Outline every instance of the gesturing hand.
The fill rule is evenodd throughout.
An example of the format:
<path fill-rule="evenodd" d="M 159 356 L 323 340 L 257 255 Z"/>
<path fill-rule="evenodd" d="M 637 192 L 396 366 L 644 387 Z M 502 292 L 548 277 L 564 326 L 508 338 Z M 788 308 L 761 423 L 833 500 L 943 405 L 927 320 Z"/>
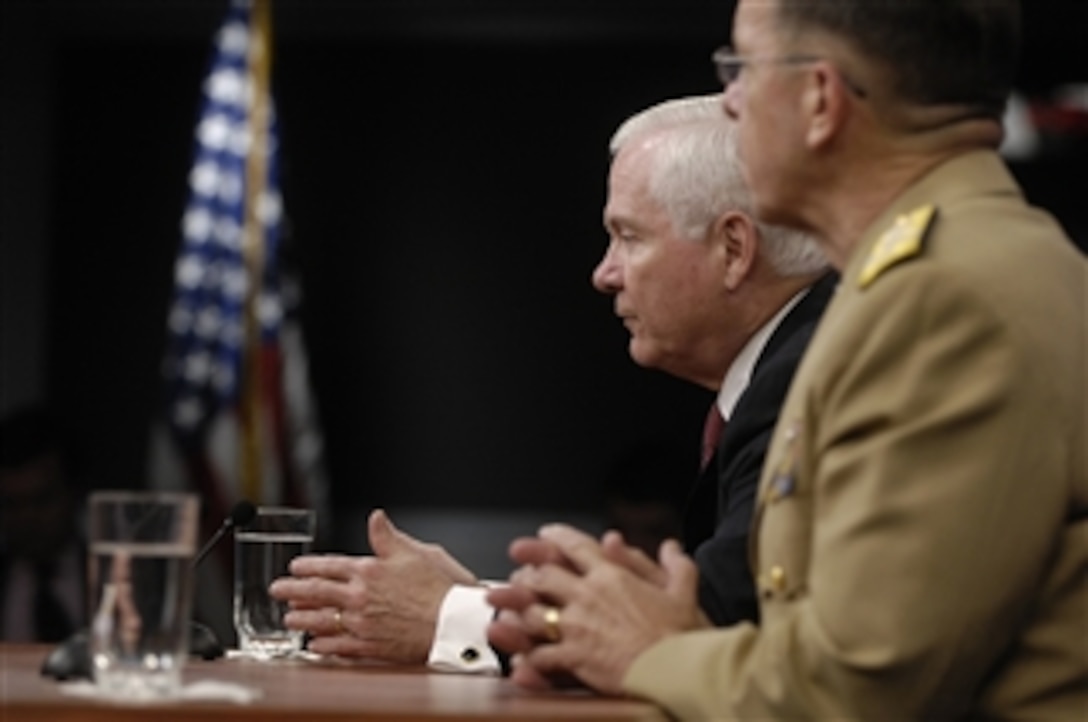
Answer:
<path fill-rule="evenodd" d="M 313 636 L 309 648 L 317 653 L 364 657 L 399 663 L 425 663 L 434 635 L 437 617 L 443 598 L 453 584 L 477 584 L 476 577 L 439 546 L 422 542 L 396 528 L 383 510 L 374 510 L 368 520 L 369 541 L 375 556 L 314 555 L 299 557 L 292 562 L 290 569 L 293 576 L 275 581 L 269 591 L 274 597 L 290 602 L 291 608 L 285 619 L 287 627 L 308 632 Z"/>

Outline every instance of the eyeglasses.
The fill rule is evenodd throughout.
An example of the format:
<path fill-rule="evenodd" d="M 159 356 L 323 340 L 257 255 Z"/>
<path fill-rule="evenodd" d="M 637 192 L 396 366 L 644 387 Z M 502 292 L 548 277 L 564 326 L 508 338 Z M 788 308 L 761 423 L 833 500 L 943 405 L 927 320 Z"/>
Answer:
<path fill-rule="evenodd" d="M 717 49 L 712 55 L 712 60 L 715 65 L 718 77 L 723 87 L 727 87 L 738 79 L 742 71 L 746 66 L 758 64 L 787 65 L 800 65 L 824 61 L 826 59 L 819 56 L 801 54 L 797 55 L 787 55 L 775 57 L 747 57 L 736 54 L 731 46 L 724 46 Z M 865 98 L 867 94 L 863 88 L 855 83 L 836 66 L 836 70 L 849 90 L 860 98 Z"/>

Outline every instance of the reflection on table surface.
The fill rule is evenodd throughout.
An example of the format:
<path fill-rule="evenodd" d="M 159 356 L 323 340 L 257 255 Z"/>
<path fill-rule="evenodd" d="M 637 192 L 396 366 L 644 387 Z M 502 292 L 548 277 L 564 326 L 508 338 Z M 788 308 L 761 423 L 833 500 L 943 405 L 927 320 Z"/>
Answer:
<path fill-rule="evenodd" d="M 432 673 L 423 668 L 354 663 L 333 659 L 262 662 L 247 659 L 193 660 L 186 669 L 185 681 L 217 680 L 259 690 L 259 699 L 249 704 L 189 701 L 157 703 L 151 706 L 111 703 L 65 694 L 58 682 L 39 676 L 40 665 L 50 648 L 43 645 L 0 645 L 0 719 L 4 722 L 91 722 L 149 720 L 153 722 L 266 720 L 272 722 L 303 720 L 395 720 L 402 722 L 437 720 L 444 722 L 484 719 L 525 721 L 664 722 L 667 718 L 652 705 L 636 701 L 600 698 L 584 691 L 538 693 L 521 690 L 503 678 Z"/>

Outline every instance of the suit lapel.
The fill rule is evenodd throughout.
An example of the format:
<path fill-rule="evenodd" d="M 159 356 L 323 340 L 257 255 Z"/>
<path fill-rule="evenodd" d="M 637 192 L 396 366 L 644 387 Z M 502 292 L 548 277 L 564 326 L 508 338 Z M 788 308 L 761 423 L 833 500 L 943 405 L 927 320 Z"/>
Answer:
<path fill-rule="evenodd" d="M 766 359 L 771 358 L 802 326 L 818 320 L 834 292 L 839 280 L 838 274 L 832 272 L 826 274 L 810 287 L 809 291 L 783 319 L 778 327 L 771 336 L 756 362 L 754 371 L 757 372 Z"/>
<path fill-rule="evenodd" d="M 745 428 L 745 419 L 737 415 L 735 423 L 727 424 L 719 438 L 715 453 L 705 468 L 700 472 L 688 497 L 684 518 L 683 533 L 685 547 L 690 554 L 701 543 L 713 535 L 717 524 L 718 512 L 729 500 L 721 496 L 728 493 L 728 489 L 721 489 L 719 481 L 721 460 L 731 456 L 730 452 L 736 438 L 750 433 Z M 828 273 L 811 286 L 809 290 L 787 314 L 772 334 L 757 360 L 753 370 L 753 378 L 769 358 L 773 358 L 792 337 L 804 326 L 818 320 L 838 284 L 838 274 Z M 747 388 L 738 401 L 737 408 L 743 409 Z"/>

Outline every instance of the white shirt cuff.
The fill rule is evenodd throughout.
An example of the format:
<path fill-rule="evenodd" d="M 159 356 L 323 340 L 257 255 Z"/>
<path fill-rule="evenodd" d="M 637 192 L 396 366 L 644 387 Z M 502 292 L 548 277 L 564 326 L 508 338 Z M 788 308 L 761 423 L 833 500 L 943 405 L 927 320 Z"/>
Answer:
<path fill-rule="evenodd" d="M 487 587 L 454 585 L 445 596 L 439 612 L 434 641 L 428 657 L 428 666 L 435 670 L 450 672 L 498 674 L 502 672 L 499 660 L 487 641 L 486 630 L 494 615 L 494 610 L 485 600 Z"/>

